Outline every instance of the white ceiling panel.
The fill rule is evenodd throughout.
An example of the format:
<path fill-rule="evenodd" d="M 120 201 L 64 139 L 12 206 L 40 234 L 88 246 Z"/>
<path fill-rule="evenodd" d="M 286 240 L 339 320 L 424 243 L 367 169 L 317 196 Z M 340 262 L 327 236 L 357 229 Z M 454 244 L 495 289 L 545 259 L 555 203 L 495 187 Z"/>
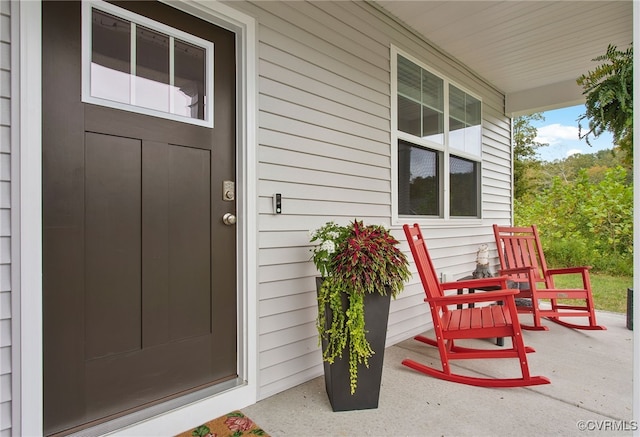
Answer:
<path fill-rule="evenodd" d="M 578 103 L 582 100 L 581 90 L 575 83 L 576 78 L 598 65 L 591 59 L 604 54 L 609 43 L 625 50 L 633 40 L 633 6 L 631 0 L 602 1 L 512 1 L 429 1 L 381 0 L 373 2 L 399 21 L 411 28 L 441 50 L 460 61 L 507 95 L 507 113 L 515 114 L 555 108 Z M 567 91 L 559 93 L 557 89 L 569 87 Z"/>

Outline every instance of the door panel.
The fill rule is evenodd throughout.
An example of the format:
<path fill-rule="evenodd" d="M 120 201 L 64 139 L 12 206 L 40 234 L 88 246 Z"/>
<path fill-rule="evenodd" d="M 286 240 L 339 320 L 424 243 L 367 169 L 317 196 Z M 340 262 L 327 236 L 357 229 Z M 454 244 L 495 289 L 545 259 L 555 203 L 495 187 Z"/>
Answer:
<path fill-rule="evenodd" d="M 169 309 L 169 269 L 170 263 L 168 234 L 169 230 L 169 216 L 170 204 L 168 196 L 164 195 L 168 190 L 169 182 L 169 175 L 167 171 L 169 160 L 167 145 L 162 143 L 145 142 L 142 152 L 143 156 L 142 181 L 142 208 L 144 212 L 142 220 L 142 226 L 146 231 L 142 236 L 142 252 L 153 256 L 143 256 L 142 266 L 143 278 L 143 299 L 146 303 L 143 309 L 143 315 L 142 319 L 144 336 L 144 347 L 150 347 L 165 343 L 170 338 Z M 157 314 L 162 314 L 162 317 L 153 317 Z"/>
<path fill-rule="evenodd" d="M 210 236 L 211 221 L 210 208 L 210 152 L 202 150 L 166 145 L 165 152 L 168 156 L 168 211 L 164 212 L 169 216 L 167 237 L 168 252 L 172 259 L 169 265 L 168 293 L 169 340 L 176 340 L 211 333 L 211 308 L 210 253 L 211 249 Z"/>
<path fill-rule="evenodd" d="M 141 212 L 140 205 L 141 149 L 139 140 L 87 133 L 85 139 L 85 314 L 86 323 L 85 355 L 88 360 L 139 349 L 141 345 L 140 327 L 141 321 L 141 266 L 139 261 L 141 254 Z"/>
<path fill-rule="evenodd" d="M 237 377 L 236 227 L 222 225 L 220 218 L 225 212 L 235 213 L 235 202 L 222 201 L 222 181 L 235 179 L 235 34 L 157 2 L 121 2 L 125 8 L 215 43 L 214 78 L 215 129 L 82 103 L 80 97 L 80 2 L 44 1 L 43 6 L 43 202 L 44 416 L 46 434 L 77 430 L 203 388 Z"/>

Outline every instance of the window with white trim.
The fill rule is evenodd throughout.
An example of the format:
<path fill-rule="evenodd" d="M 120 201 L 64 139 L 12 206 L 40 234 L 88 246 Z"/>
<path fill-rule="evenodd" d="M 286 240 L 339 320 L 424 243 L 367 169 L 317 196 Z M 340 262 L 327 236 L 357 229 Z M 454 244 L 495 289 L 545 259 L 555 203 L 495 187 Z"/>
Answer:
<path fill-rule="evenodd" d="M 150 115 L 213 128 L 213 43 L 105 2 L 83 2 L 83 23 L 82 54 L 83 70 L 82 98 L 84 102 Z"/>
<path fill-rule="evenodd" d="M 394 137 L 397 142 L 396 177 L 397 217 L 452 218 L 480 218 L 480 178 L 482 143 L 482 104 L 481 100 L 436 73 L 423 64 L 407 55 L 400 54 L 393 50 L 392 55 L 392 68 L 395 73 L 393 117 L 394 121 Z"/>

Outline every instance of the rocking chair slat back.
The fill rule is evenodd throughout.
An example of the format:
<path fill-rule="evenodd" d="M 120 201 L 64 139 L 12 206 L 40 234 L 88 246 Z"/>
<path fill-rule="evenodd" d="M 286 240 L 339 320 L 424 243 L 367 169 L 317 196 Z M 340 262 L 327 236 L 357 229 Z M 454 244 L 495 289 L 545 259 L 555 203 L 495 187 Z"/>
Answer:
<path fill-rule="evenodd" d="M 532 267 L 535 276 L 534 279 L 536 282 L 545 281 L 544 273 L 547 269 L 546 262 L 544 258 L 544 254 L 540 245 L 537 229 L 534 224 L 531 228 L 509 227 L 497 227 L 497 230 L 500 234 L 500 240 L 502 247 L 497 248 L 501 266 L 508 269 L 528 267 Z M 529 280 L 527 273 L 516 273 L 510 276 L 512 280 L 520 280 L 525 282 Z"/>
<path fill-rule="evenodd" d="M 409 228 L 408 238 L 410 238 L 410 244 L 411 248 L 421 280 L 425 286 L 425 292 L 428 298 L 441 297 L 444 295 L 438 278 L 424 240 L 418 228 Z"/>

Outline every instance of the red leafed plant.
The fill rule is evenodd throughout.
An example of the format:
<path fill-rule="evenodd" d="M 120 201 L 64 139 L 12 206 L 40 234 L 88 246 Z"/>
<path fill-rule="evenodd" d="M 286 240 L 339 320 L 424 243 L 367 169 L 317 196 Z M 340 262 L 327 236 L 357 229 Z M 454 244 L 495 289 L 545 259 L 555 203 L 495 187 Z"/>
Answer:
<path fill-rule="evenodd" d="M 326 340 L 327 346 L 323 351 L 323 359 L 332 364 L 336 357 L 342 357 L 343 350 L 348 346 L 349 357 L 351 394 L 355 393 L 357 386 L 357 370 L 359 362 L 368 366 L 368 358 L 374 353 L 365 337 L 364 306 L 364 294 L 369 293 L 390 294 L 394 298 L 403 290 L 405 281 L 410 277 L 407 258 L 397 247 L 398 241 L 381 225 L 364 225 L 362 221 L 355 220 L 347 226 L 340 226 L 331 221 L 311 234 L 311 241 L 320 243 L 313 250 L 313 260 L 324 279 L 319 291 L 319 311 L 317 324 L 320 340 Z M 348 308 L 343 308 L 342 301 L 343 294 L 348 295 Z M 327 322 L 326 305 L 331 309 L 331 320 Z"/>
<path fill-rule="evenodd" d="M 362 221 L 354 220 L 351 226 L 351 231 L 343 243 L 338 247 L 333 262 L 333 276 L 341 286 L 359 294 L 377 292 L 384 295 L 388 286 L 391 290 L 391 295 L 395 298 L 403 289 L 404 283 L 409 277 L 406 257 L 397 247 L 398 242 L 384 227 L 376 225 L 364 226 Z"/>

